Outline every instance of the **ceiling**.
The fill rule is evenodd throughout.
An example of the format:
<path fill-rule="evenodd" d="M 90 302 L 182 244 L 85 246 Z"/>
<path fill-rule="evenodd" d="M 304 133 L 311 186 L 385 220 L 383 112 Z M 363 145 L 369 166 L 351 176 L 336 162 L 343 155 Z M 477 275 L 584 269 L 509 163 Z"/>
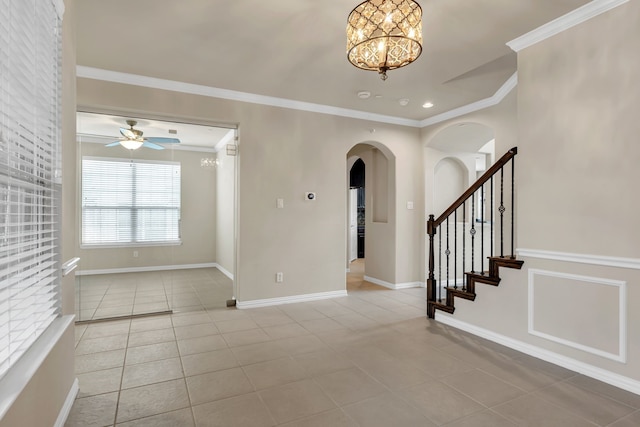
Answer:
<path fill-rule="evenodd" d="M 285 0 L 269 1 L 247 0 L 188 0 L 159 2 L 155 0 L 83 0 L 76 2 L 77 26 L 77 64 L 82 66 L 310 103 L 414 120 L 422 120 L 492 96 L 516 70 L 516 55 L 506 43 L 587 3 L 581 0 L 418 0 L 423 10 L 423 52 L 416 62 L 401 69 L 390 71 L 388 80 L 382 82 L 377 73 L 356 69 L 346 60 L 346 20 L 349 13 L 361 0 Z M 371 98 L 361 100 L 356 94 L 360 91 L 371 91 Z M 421 106 L 429 100 L 436 106 L 428 110 Z M 408 105 L 402 107 L 398 101 L 404 98 L 409 99 Z"/>
<path fill-rule="evenodd" d="M 129 128 L 126 121 L 130 119 L 138 121 L 134 128 L 143 132 L 143 137 L 160 137 L 177 138 L 181 141 L 179 145 L 172 144 L 167 148 L 176 149 L 182 149 L 202 151 L 216 151 L 222 148 L 222 145 L 233 142 L 234 134 L 234 129 L 182 123 L 124 116 L 83 112 L 76 112 L 76 131 L 80 142 L 107 144 L 122 139 L 119 128 Z"/>

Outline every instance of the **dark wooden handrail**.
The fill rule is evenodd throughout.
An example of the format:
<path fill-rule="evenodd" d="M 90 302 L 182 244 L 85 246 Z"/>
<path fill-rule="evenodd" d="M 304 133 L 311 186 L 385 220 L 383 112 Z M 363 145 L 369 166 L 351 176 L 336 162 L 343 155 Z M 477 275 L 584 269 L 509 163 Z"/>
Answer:
<path fill-rule="evenodd" d="M 434 228 L 440 225 L 450 215 L 460 207 L 464 202 L 487 182 L 496 173 L 517 154 L 517 147 L 513 147 L 497 161 L 467 190 L 447 209 L 436 219 L 435 219 L 431 225 Z"/>
<path fill-rule="evenodd" d="M 434 275 L 435 261 L 434 238 L 438 229 L 444 221 L 447 221 L 447 260 L 449 259 L 448 234 L 448 218 L 458 210 L 471 197 L 499 172 L 501 172 L 508 162 L 512 160 L 511 204 L 511 248 L 513 252 L 514 241 L 513 213 L 514 191 L 514 157 L 517 153 L 517 147 L 513 147 L 496 162 L 448 208 L 436 219 L 430 214 L 427 223 L 427 233 L 429 237 L 428 248 L 428 270 L 427 285 L 428 317 L 433 318 L 435 313 L 436 293 L 436 280 Z M 500 232 L 501 240 L 500 259 L 515 259 L 513 253 L 507 258 L 503 255 L 503 229 L 502 216 L 505 210 L 502 200 L 503 191 L 502 186 L 502 175 L 501 173 L 500 206 Z M 454 264 L 457 259 L 455 246 L 457 241 L 457 228 L 454 234 Z M 472 271 L 473 269 L 473 237 L 476 230 L 472 227 L 472 238 L 471 242 L 472 248 Z M 491 206 L 491 219 L 493 223 L 493 206 Z M 447 283 L 449 280 L 448 263 L 447 265 Z M 454 283 L 457 269 L 454 265 Z M 481 261 L 481 275 L 483 270 L 483 261 Z M 484 245 L 484 237 L 482 237 L 481 245 Z M 491 195 L 493 204 L 493 189 Z M 481 254 L 483 254 L 483 247 L 481 247 Z M 480 233 L 484 233 L 483 227 Z M 464 251 L 464 239 L 463 241 L 463 253 Z M 493 248 L 490 255 L 493 256 Z M 455 283 L 453 289 L 457 289 Z"/>

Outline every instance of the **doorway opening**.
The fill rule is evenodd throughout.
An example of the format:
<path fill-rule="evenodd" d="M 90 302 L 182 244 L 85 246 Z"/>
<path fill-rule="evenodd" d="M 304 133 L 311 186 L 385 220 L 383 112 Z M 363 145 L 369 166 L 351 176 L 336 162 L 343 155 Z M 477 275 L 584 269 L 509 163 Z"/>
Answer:
<path fill-rule="evenodd" d="M 234 296 L 237 160 L 236 156 L 237 126 L 206 125 L 140 117 L 79 111 L 77 115 L 78 179 L 76 219 L 80 231 L 76 252 L 80 258 L 79 270 L 76 276 L 76 312 L 78 321 L 84 322 L 223 307 Z M 138 139 L 143 143 L 137 149 L 127 148 L 127 142 Z"/>
<path fill-rule="evenodd" d="M 359 157 L 355 162 L 350 171 L 350 225 L 352 233 L 350 260 L 351 262 L 357 259 L 365 259 L 365 222 L 366 208 L 365 203 L 366 199 L 365 174 L 365 164 Z"/>

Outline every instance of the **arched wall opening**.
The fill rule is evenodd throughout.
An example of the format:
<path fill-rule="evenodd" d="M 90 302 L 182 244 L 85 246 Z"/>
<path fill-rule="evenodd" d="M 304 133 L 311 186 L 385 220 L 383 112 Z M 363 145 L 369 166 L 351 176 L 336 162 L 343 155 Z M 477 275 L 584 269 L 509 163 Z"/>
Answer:
<path fill-rule="evenodd" d="M 448 125 L 433 135 L 425 144 L 425 211 L 427 216 L 432 213 L 436 219 L 446 210 L 491 166 L 495 158 L 495 131 L 490 127 L 479 123 L 463 122 Z M 465 257 L 464 250 L 454 250 L 457 241 L 458 248 L 471 248 L 473 239 L 482 240 L 482 247 L 490 248 L 494 239 L 492 226 L 488 220 L 491 208 L 489 199 L 490 185 L 486 184 L 484 188 L 487 192 L 478 192 L 462 206 L 441 227 L 438 232 L 438 244 L 445 248 L 451 247 L 451 257 L 436 254 L 436 276 L 444 286 L 462 283 L 465 267 L 472 265 L 469 255 L 473 258 L 473 264 L 482 272 L 486 261 L 481 250 L 473 252 L 469 249 Z M 425 246 L 428 239 L 425 235 Z"/>
<path fill-rule="evenodd" d="M 374 141 L 369 141 L 354 145 L 346 154 L 346 169 L 348 186 L 347 191 L 347 228 L 346 232 L 347 246 L 346 267 L 349 272 L 353 258 L 353 244 L 357 245 L 358 239 L 364 240 L 364 258 L 355 257 L 360 263 L 364 263 L 364 280 L 379 284 L 395 284 L 395 252 L 396 236 L 395 213 L 395 155 L 384 145 Z M 360 160 L 365 166 L 363 191 L 361 193 L 362 198 L 358 204 L 357 191 L 353 192 L 350 184 L 352 167 Z M 358 218 L 359 210 L 363 217 Z"/>

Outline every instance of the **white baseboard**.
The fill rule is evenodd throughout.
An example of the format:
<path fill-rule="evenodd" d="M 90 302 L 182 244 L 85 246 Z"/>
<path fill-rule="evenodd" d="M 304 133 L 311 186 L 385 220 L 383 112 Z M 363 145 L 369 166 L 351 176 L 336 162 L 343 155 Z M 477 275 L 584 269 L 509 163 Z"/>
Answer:
<path fill-rule="evenodd" d="M 436 312 L 436 321 L 470 333 L 532 356 L 579 373 L 633 393 L 640 395 L 640 381 L 635 380 L 606 370 L 553 352 L 494 332 L 465 322 L 460 321 L 449 315 L 442 313 Z"/>
<path fill-rule="evenodd" d="M 422 282 L 407 282 L 405 283 L 400 283 L 395 285 L 395 289 L 397 290 L 401 289 L 418 288 L 424 288 L 426 287 L 426 283 Z"/>
<path fill-rule="evenodd" d="M 234 276 L 233 273 L 230 272 L 220 265 L 218 264 L 216 264 L 216 268 L 231 280 L 234 280 Z"/>
<path fill-rule="evenodd" d="M 167 265 L 157 266 L 123 268 L 104 269 L 94 270 L 80 270 L 76 272 L 76 276 L 91 275 L 113 274 L 118 273 L 148 272 L 159 271 L 187 269 L 210 268 L 219 268 L 218 263 L 202 263 L 200 264 Z"/>
<path fill-rule="evenodd" d="M 54 425 L 54 427 L 64 427 L 79 391 L 79 381 L 76 377 L 69 392 L 62 408 Z"/>
<path fill-rule="evenodd" d="M 421 282 L 410 282 L 394 284 L 378 279 L 368 276 L 364 276 L 364 280 L 393 290 L 421 287 L 425 287 L 425 284 Z"/>
<path fill-rule="evenodd" d="M 342 291 L 337 291 L 317 293 L 298 295 L 286 297 L 264 299 L 247 301 L 237 301 L 236 306 L 241 309 L 263 307 L 286 304 L 304 302 L 320 300 L 347 296 L 346 290 L 340 290 Z"/>

